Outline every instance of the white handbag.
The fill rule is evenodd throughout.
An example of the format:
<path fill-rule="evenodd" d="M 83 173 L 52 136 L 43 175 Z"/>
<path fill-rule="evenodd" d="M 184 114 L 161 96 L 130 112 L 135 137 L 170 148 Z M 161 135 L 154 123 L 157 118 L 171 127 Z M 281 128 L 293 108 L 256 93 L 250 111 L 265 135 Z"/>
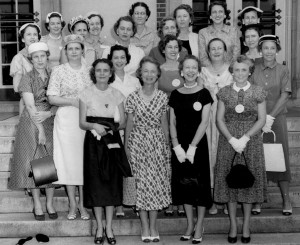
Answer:
<path fill-rule="evenodd" d="M 264 153 L 265 159 L 265 163 L 266 171 L 275 172 L 285 172 L 286 170 L 284 154 L 282 144 L 280 143 L 276 143 L 276 136 L 274 132 L 275 131 L 270 131 L 273 133 L 274 139 L 274 143 L 263 143 Z M 264 133 L 263 131 L 262 135 L 262 137 Z"/>

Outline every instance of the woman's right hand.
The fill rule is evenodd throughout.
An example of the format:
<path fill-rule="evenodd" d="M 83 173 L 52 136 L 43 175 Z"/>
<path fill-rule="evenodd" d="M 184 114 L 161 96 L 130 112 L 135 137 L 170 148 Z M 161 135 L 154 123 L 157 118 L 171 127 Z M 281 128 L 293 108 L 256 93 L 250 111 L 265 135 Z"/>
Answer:
<path fill-rule="evenodd" d="M 39 130 L 38 141 L 39 144 L 44 145 L 46 144 L 46 136 L 44 130 Z"/>
<path fill-rule="evenodd" d="M 98 124 L 94 124 L 93 128 L 97 133 L 98 134 L 101 136 L 103 136 L 107 134 L 106 130 L 104 129 L 108 128 L 108 127 Z"/>

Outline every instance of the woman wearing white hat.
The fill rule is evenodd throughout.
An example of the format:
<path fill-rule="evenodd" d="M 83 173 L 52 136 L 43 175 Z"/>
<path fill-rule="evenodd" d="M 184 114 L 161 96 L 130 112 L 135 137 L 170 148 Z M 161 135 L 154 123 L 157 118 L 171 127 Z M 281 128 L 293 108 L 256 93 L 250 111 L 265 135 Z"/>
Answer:
<path fill-rule="evenodd" d="M 61 50 L 63 49 L 63 45 L 62 30 L 63 29 L 65 25 L 65 21 L 63 19 L 61 14 L 57 12 L 52 12 L 47 14 L 46 18 L 45 27 L 49 32 L 49 33 L 41 38 L 41 42 L 45 42 L 48 45 L 50 53 L 48 66 L 51 69 L 55 66 L 59 65 L 60 63 Z"/>
<path fill-rule="evenodd" d="M 46 209 L 51 219 L 57 219 L 57 214 L 53 206 L 54 185 L 50 185 L 36 186 L 33 179 L 28 176 L 31 170 L 30 161 L 36 159 L 52 154 L 53 150 L 53 117 L 55 110 L 49 103 L 46 96 L 46 91 L 49 79 L 49 75 L 46 68 L 49 51 L 47 44 L 40 42 L 31 44 L 28 48 L 28 54 L 33 65 L 33 70 L 22 76 L 18 89 L 25 103 L 25 108 L 21 114 L 16 137 L 13 156 L 14 164 L 12 164 L 9 185 L 9 189 L 22 189 L 26 188 L 31 189 L 34 207 L 33 212 L 36 220 L 45 220 L 45 216 L 42 209 L 42 205 L 40 199 L 40 188 L 46 188 L 46 194 L 47 200 L 46 205 Z"/>
<path fill-rule="evenodd" d="M 82 36 L 78 35 L 69 35 L 64 38 L 65 47 L 64 49 L 68 62 L 54 68 L 52 72 L 47 93 L 50 103 L 59 107 L 54 122 L 54 152 L 53 156 L 59 179 L 56 183 L 66 185 L 69 201 L 70 209 L 67 217 L 70 221 L 76 219 L 78 208 L 82 219 L 87 220 L 91 218 L 83 205 L 83 151 L 84 131 L 79 128 L 79 93 L 92 84 L 89 76 L 89 72 L 86 66 L 82 61 L 82 55 L 84 48 L 84 40 Z M 75 198 L 75 187 L 79 185 L 79 205 Z"/>

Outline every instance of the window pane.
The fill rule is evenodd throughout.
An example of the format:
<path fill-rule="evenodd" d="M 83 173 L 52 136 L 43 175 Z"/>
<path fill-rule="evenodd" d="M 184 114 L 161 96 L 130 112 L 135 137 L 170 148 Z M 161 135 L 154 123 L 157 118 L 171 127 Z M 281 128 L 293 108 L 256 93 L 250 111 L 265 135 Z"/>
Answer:
<path fill-rule="evenodd" d="M 10 27 L 12 28 L 7 28 L 2 26 L 1 31 L 1 42 L 13 42 L 17 41 L 17 33 L 16 28 Z"/>
<path fill-rule="evenodd" d="M 193 31 L 197 33 L 198 33 L 199 30 L 205 27 L 207 27 L 208 23 L 208 17 L 209 17 L 207 12 L 208 8 L 208 1 L 206 0 L 193 0 L 194 19 L 193 27 Z"/>
<path fill-rule="evenodd" d="M 5 64 L 9 64 L 14 56 L 15 55 L 16 55 L 18 51 L 17 50 L 17 44 L 2 44 L 2 63 Z"/>
<path fill-rule="evenodd" d="M 12 78 L 9 74 L 10 70 L 10 66 L 4 66 L 2 67 L 3 81 L 3 85 L 11 85 L 13 84 L 12 79 Z"/>
<path fill-rule="evenodd" d="M 255 0 L 251 1 L 243 1 L 242 4 L 242 8 L 248 7 L 249 6 L 253 6 L 257 7 L 258 5 L 258 0 Z"/>

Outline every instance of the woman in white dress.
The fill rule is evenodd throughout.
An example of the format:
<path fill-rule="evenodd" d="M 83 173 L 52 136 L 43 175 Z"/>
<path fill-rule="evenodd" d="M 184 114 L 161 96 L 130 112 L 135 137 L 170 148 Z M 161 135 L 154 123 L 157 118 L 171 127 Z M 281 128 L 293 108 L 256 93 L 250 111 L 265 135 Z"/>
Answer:
<path fill-rule="evenodd" d="M 69 201 L 70 209 L 67 217 L 70 221 L 76 219 L 77 208 L 79 209 L 82 219 L 87 220 L 91 218 L 83 205 L 83 151 L 84 131 L 79 128 L 79 101 L 78 96 L 81 91 L 92 84 L 87 67 L 83 64 L 81 59 L 84 48 L 84 39 L 79 35 L 69 35 L 64 38 L 66 56 L 68 59 L 68 63 L 55 67 L 52 72 L 47 92 L 50 103 L 59 107 L 54 122 L 54 160 L 57 170 L 59 180 L 54 183 L 66 185 Z M 79 185 L 79 203 L 78 206 L 75 197 L 75 187 Z"/>
<path fill-rule="evenodd" d="M 208 56 L 210 60 L 210 65 L 206 67 L 202 67 L 200 75 L 200 81 L 206 89 L 208 89 L 214 101 L 211 107 L 209 120 L 209 124 L 207 128 L 206 132 L 208 143 L 210 163 L 211 183 L 211 187 L 214 188 L 214 167 L 216 163 L 217 152 L 219 133 L 216 124 L 217 98 L 216 94 L 218 93 L 219 89 L 223 87 L 232 83 L 233 79 L 231 74 L 228 69 L 229 65 L 225 61 L 225 56 L 227 49 L 225 42 L 219 38 L 213 38 L 208 44 Z M 214 203 L 209 212 L 211 214 L 217 214 L 217 209 Z M 226 208 L 224 210 L 225 214 L 229 213 Z"/>

